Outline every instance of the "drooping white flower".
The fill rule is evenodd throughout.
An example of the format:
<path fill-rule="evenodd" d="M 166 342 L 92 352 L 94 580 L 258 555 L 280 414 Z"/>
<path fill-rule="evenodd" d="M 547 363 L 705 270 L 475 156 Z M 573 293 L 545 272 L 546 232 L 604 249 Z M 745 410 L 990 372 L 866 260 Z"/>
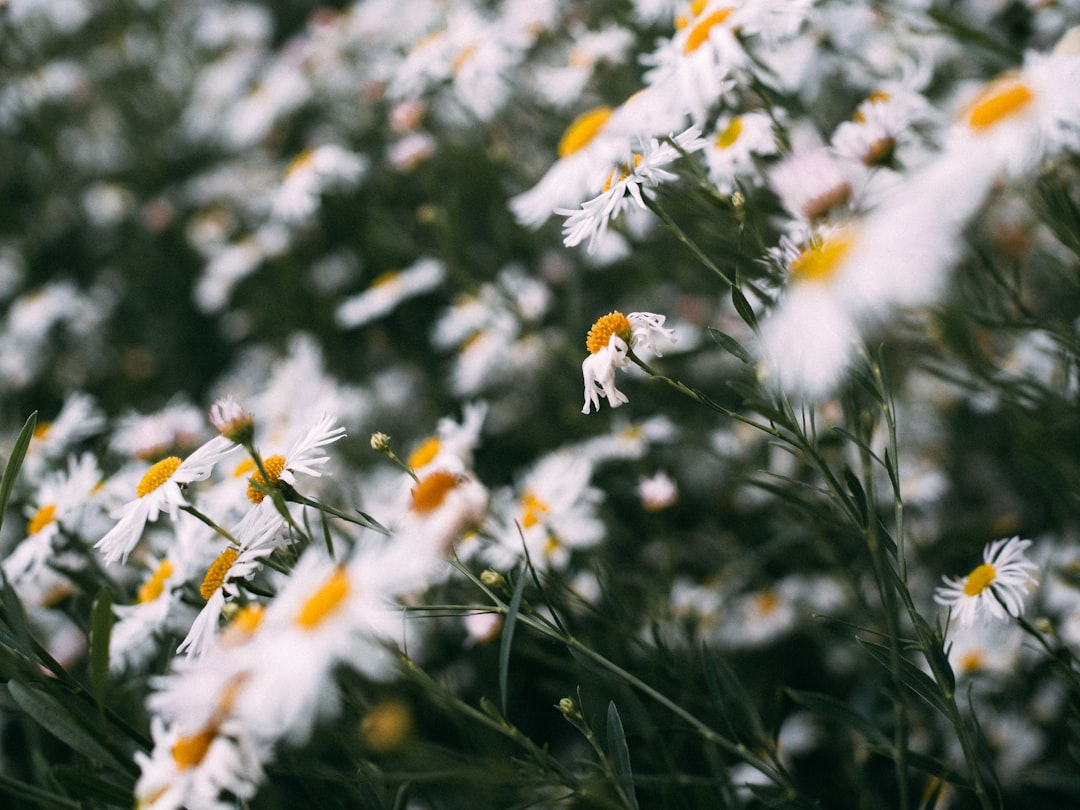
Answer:
<path fill-rule="evenodd" d="M 952 618 L 960 629 L 978 623 L 987 623 L 994 619 L 1002 620 L 1008 616 L 1019 617 L 1023 611 L 1024 599 L 1030 589 L 1037 585 L 1036 565 L 1026 558 L 1025 551 L 1032 545 L 1030 540 L 1014 537 L 992 541 L 983 550 L 983 562 L 964 577 L 942 577 L 946 585 L 937 587 L 934 598 L 937 603 L 950 609 Z"/>
<path fill-rule="evenodd" d="M 615 310 L 594 322 L 588 334 L 586 345 L 590 354 L 582 363 L 585 392 L 585 402 L 582 412 L 588 414 L 591 407 L 599 410 L 599 399 L 604 396 L 613 408 L 627 403 L 629 398 L 615 387 L 615 371 L 631 364 L 630 351 L 633 346 L 643 346 L 657 356 L 662 356 L 654 341 L 654 333 L 674 342 L 674 331 L 663 327 L 665 316 L 646 312 L 632 312 L 627 316 Z"/>

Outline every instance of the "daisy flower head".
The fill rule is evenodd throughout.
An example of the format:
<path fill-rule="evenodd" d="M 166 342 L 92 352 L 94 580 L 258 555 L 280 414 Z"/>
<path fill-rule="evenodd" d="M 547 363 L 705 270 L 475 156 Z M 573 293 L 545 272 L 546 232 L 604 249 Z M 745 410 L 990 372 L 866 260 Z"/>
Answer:
<path fill-rule="evenodd" d="M 595 322 L 589 331 L 586 342 L 590 354 L 582 363 L 585 392 L 585 402 L 582 413 L 588 414 L 591 407 L 599 411 L 599 399 L 602 395 L 614 409 L 630 400 L 616 388 L 614 378 L 616 369 L 624 368 L 631 363 L 631 351 L 633 346 L 644 346 L 657 357 L 662 356 L 655 343 L 654 336 L 658 335 L 674 343 L 674 330 L 663 327 L 665 316 L 646 312 L 635 312 L 625 315 L 618 311 L 612 311 Z"/>
<path fill-rule="evenodd" d="M 215 436 L 184 459 L 173 455 L 157 462 L 148 469 L 136 487 L 136 498 L 123 505 L 115 515 L 119 519 L 116 525 L 94 545 L 100 550 L 106 563 L 125 560 L 140 538 L 147 523 L 156 521 L 162 511 L 174 518 L 178 509 L 188 503 L 183 492 L 189 484 L 209 477 L 216 463 L 238 447 L 224 436 Z"/>
<path fill-rule="evenodd" d="M 677 179 L 677 175 L 665 168 L 680 157 L 702 150 L 707 142 L 700 137 L 700 128 L 690 127 L 679 134 L 662 139 L 653 138 L 640 142 L 640 152 L 635 152 L 627 159 L 609 172 L 600 195 L 583 203 L 578 210 L 558 208 L 554 212 L 567 217 L 564 226 L 564 244 L 569 247 L 575 246 L 588 239 L 588 251 L 592 253 L 598 239 L 606 232 L 609 223 L 617 217 L 633 202 L 642 210 L 648 209 L 641 189 L 655 187 L 664 182 Z"/>
<path fill-rule="evenodd" d="M 1004 619 L 1008 616 L 1019 617 L 1023 610 L 1024 596 L 1039 583 L 1035 573 L 1037 566 L 1025 557 L 1025 552 L 1031 544 L 1030 540 L 1013 537 L 993 541 L 984 548 L 983 562 L 964 577 L 942 577 L 946 585 L 936 588 L 934 599 L 939 605 L 949 608 L 958 627 L 964 628 L 980 623 L 985 624 L 994 619 Z"/>
<path fill-rule="evenodd" d="M 254 433 L 254 416 L 248 412 L 229 394 L 215 401 L 208 415 L 212 425 L 218 430 L 219 434 L 241 445 L 246 445 L 251 443 Z"/>

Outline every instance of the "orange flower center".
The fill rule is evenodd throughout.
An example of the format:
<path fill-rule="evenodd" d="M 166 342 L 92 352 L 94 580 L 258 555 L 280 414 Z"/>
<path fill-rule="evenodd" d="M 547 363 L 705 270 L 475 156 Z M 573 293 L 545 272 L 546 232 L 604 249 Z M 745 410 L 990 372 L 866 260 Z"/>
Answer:
<path fill-rule="evenodd" d="M 31 518 L 28 523 L 27 528 L 27 535 L 33 535 L 40 531 L 48 525 L 54 520 L 55 514 L 57 508 L 55 504 L 48 504 L 39 508 Z"/>
<path fill-rule="evenodd" d="M 170 479 L 180 465 L 182 460 L 175 456 L 170 456 L 154 464 L 146 473 L 140 481 L 136 489 L 137 496 L 141 498 L 155 490 Z"/>
<path fill-rule="evenodd" d="M 315 594 L 306 601 L 296 618 L 296 623 L 305 629 L 309 630 L 313 629 L 324 619 L 337 610 L 350 592 L 350 583 L 345 569 L 339 566 Z"/>
<path fill-rule="evenodd" d="M 613 113 L 613 108 L 606 106 L 600 106 L 584 113 L 574 120 L 562 135 L 557 147 L 558 158 L 564 158 L 584 148 L 596 137 Z"/>
<path fill-rule="evenodd" d="M 971 572 L 966 579 L 963 590 L 965 595 L 970 596 L 976 596 L 990 586 L 996 577 L 996 568 L 988 562 L 980 565 Z"/>
<path fill-rule="evenodd" d="M 729 7 L 714 11 L 692 27 L 684 45 L 684 54 L 689 54 L 695 51 L 708 40 L 711 30 L 716 26 L 724 22 L 735 9 Z"/>
<path fill-rule="evenodd" d="M 434 459 L 438 453 L 441 447 L 440 440 L 436 437 L 432 436 L 424 440 L 408 457 L 406 461 L 407 465 L 413 470 L 423 467 Z"/>
<path fill-rule="evenodd" d="M 223 584 L 226 576 L 238 557 L 238 551 L 231 547 L 221 553 L 208 570 L 200 587 L 200 593 L 207 602 Z"/>
<path fill-rule="evenodd" d="M 205 757 L 209 748 L 217 734 L 217 726 L 212 724 L 193 735 L 180 737 L 172 747 L 172 755 L 179 769 L 184 770 L 198 765 Z"/>
<path fill-rule="evenodd" d="M 257 504 L 262 502 L 266 494 L 264 490 L 274 486 L 278 481 L 285 468 L 286 459 L 283 455 L 275 454 L 263 460 L 263 467 L 270 481 L 265 480 L 261 472 L 257 472 L 249 479 L 250 483 L 247 489 L 247 496 L 250 502 Z"/>
<path fill-rule="evenodd" d="M 440 470 L 431 473 L 420 480 L 412 490 L 412 510 L 419 514 L 425 514 L 439 508 L 448 493 L 460 483 L 460 478 L 452 473 Z"/>
<path fill-rule="evenodd" d="M 1034 92 L 1016 76 L 1006 76 L 991 82 L 969 107 L 966 116 L 967 123 L 973 130 L 982 131 L 990 128 L 1004 119 L 1028 106 L 1035 98 Z"/>
<path fill-rule="evenodd" d="M 139 588 L 137 597 L 140 604 L 146 604 L 155 601 L 163 593 L 165 581 L 174 573 L 174 567 L 170 561 L 165 558 L 159 565 L 151 577 Z"/>
<path fill-rule="evenodd" d="M 717 137 L 715 141 L 716 148 L 725 149 L 729 148 L 738 140 L 741 135 L 743 128 L 741 117 L 737 116 L 732 118 L 730 122 L 727 126 Z"/>
<path fill-rule="evenodd" d="M 523 510 L 522 527 L 526 529 L 530 528 L 540 522 L 543 514 L 549 511 L 549 506 L 535 495 L 533 492 L 529 491 L 524 494 L 521 502 Z"/>
<path fill-rule="evenodd" d="M 617 335 L 629 344 L 632 334 L 632 327 L 627 317 L 618 311 L 612 311 L 595 322 L 588 332 L 586 346 L 591 355 L 599 352 L 609 344 L 612 335 Z"/>
<path fill-rule="evenodd" d="M 835 274 L 851 247 L 852 240 L 845 236 L 839 236 L 815 244 L 803 251 L 792 263 L 789 269 L 791 280 L 819 282 L 827 280 Z"/>

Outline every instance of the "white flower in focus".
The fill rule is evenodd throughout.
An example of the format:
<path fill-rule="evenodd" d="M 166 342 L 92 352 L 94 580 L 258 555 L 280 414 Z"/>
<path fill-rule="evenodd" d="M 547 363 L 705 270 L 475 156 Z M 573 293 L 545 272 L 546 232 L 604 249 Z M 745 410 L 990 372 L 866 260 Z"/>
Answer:
<path fill-rule="evenodd" d="M 187 503 L 183 493 L 187 485 L 208 478 L 216 463 L 238 447 L 232 441 L 221 436 L 215 436 L 184 459 L 174 456 L 160 460 L 149 468 L 136 487 L 136 498 L 120 508 L 115 516 L 119 518 L 118 523 L 96 543 L 106 563 L 125 560 L 140 538 L 147 522 L 155 522 L 162 511 L 174 518 L 178 509 Z"/>
<path fill-rule="evenodd" d="M 958 627 L 963 628 L 995 619 L 1003 620 L 1007 616 L 1018 617 L 1022 614 L 1025 595 L 1039 583 L 1035 573 L 1037 566 L 1026 558 L 1024 553 L 1032 541 L 1014 538 L 994 540 L 984 548 L 983 562 L 964 577 L 942 577 L 946 584 L 935 589 L 934 601 L 950 609 L 952 617 Z"/>
<path fill-rule="evenodd" d="M 570 248 L 588 239 L 588 252 L 592 252 L 598 238 L 605 233 L 609 223 L 623 212 L 632 200 L 641 209 L 647 209 L 642 193 L 642 187 L 655 187 L 666 181 L 677 179 L 677 175 L 663 168 L 684 155 L 700 151 L 706 144 L 697 127 L 691 127 L 678 135 L 662 140 L 653 138 L 643 145 L 641 153 L 635 154 L 624 165 L 621 175 L 616 179 L 619 168 L 611 170 L 600 195 L 581 204 L 578 210 L 556 208 L 555 213 L 568 217 L 564 225 L 564 244 Z"/>
<path fill-rule="evenodd" d="M 632 312 L 628 317 L 615 310 L 595 322 L 588 333 L 586 344 L 590 354 L 582 364 L 585 392 L 585 402 L 582 412 L 588 414 L 591 407 L 599 410 L 599 397 L 605 397 L 613 408 L 629 401 L 627 397 L 615 387 L 615 371 L 632 363 L 630 356 L 631 347 L 644 344 L 655 356 L 662 356 L 655 346 L 653 332 L 673 342 L 675 338 L 673 330 L 664 328 L 665 316 L 644 312 Z"/>

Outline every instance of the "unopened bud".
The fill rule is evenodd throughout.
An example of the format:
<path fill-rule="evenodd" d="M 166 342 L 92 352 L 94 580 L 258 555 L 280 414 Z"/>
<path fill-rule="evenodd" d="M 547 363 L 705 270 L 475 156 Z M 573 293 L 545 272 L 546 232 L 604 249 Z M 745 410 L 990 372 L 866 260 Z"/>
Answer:
<path fill-rule="evenodd" d="M 371 435 L 370 444 L 372 449 L 377 452 L 387 454 L 390 452 L 390 447 L 391 437 L 384 433 L 380 432 L 376 432 Z"/>
<path fill-rule="evenodd" d="M 492 569 L 486 569 L 481 573 L 480 578 L 481 582 L 488 587 L 497 590 L 509 593 L 510 589 L 506 579 L 502 574 Z"/>
<path fill-rule="evenodd" d="M 251 444 L 254 434 L 254 416 L 243 409 L 230 394 L 217 400 L 210 409 L 209 418 L 212 424 L 222 436 L 240 445 L 247 446 Z"/>
<path fill-rule="evenodd" d="M 558 706 L 559 711 L 568 719 L 573 721 L 583 719 L 577 707 L 575 701 L 569 697 L 564 697 L 559 701 Z"/>

